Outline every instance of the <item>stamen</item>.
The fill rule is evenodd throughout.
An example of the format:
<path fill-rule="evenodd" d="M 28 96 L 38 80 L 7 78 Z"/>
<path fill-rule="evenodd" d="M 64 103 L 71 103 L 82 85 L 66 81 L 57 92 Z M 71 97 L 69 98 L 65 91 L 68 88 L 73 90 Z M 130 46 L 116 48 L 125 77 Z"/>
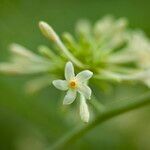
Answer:
<path fill-rule="evenodd" d="M 69 83 L 69 87 L 75 89 L 77 86 L 77 84 L 76 80 L 71 80 Z"/>

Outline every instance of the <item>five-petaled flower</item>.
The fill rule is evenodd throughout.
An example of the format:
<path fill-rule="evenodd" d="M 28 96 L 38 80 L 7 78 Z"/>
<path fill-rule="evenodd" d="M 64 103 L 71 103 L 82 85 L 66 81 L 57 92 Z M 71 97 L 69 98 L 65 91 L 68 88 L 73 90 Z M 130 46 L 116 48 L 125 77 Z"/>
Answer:
<path fill-rule="evenodd" d="M 89 70 L 85 70 L 80 72 L 80 73 L 77 74 L 76 77 L 74 72 L 74 67 L 73 67 L 73 64 L 71 62 L 67 62 L 65 67 L 65 78 L 66 80 L 55 80 L 53 81 L 53 84 L 57 89 L 59 89 L 59 90 L 63 90 L 63 91 L 69 90 L 67 91 L 67 94 L 65 95 L 63 102 L 64 105 L 68 105 L 74 102 L 73 102 L 76 98 L 77 97 L 77 92 L 79 92 L 82 98 L 80 98 L 81 101 L 83 101 L 83 99 L 90 99 L 91 98 L 91 93 L 92 91 L 91 90 L 90 87 L 87 85 L 88 80 L 92 77 L 93 73 L 90 71 Z M 84 116 L 81 116 L 81 118 L 83 121 L 88 122 L 88 118 L 89 118 L 88 115 L 85 115 L 85 113 L 88 114 L 89 113 L 86 107 L 88 106 L 86 104 L 85 102 L 81 102 L 82 105 L 84 104 L 84 106 L 80 108 L 84 108 L 80 110 L 80 114 L 82 114 L 85 115 L 85 117 Z M 81 111 L 83 111 L 84 112 L 86 110 L 86 112 L 84 113 L 84 114 L 83 113 L 81 113 Z M 84 111 L 82 110 L 85 109 Z"/>
<path fill-rule="evenodd" d="M 62 90 L 68 90 L 63 102 L 64 105 L 66 105 L 70 104 L 76 99 L 77 93 L 78 92 L 83 95 L 86 99 L 90 99 L 91 95 L 91 90 L 87 85 L 87 81 L 92 77 L 93 73 L 91 71 L 87 70 L 82 71 L 75 76 L 73 64 L 71 62 L 67 62 L 66 66 L 65 67 L 65 79 L 67 80 L 55 80 L 54 79 L 53 84 L 57 89 Z"/>

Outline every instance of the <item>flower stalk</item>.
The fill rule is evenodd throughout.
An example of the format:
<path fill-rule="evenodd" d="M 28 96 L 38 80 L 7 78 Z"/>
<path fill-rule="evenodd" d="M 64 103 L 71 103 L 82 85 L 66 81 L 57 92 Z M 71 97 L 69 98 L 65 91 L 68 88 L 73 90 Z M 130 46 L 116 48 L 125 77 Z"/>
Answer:
<path fill-rule="evenodd" d="M 46 150 L 57 150 L 62 149 L 67 147 L 78 139 L 85 135 L 87 133 L 91 130 L 95 128 L 97 126 L 106 121 L 110 119 L 126 112 L 132 111 L 132 110 L 140 108 L 149 104 L 150 104 L 150 92 L 149 92 L 135 98 L 131 98 L 127 100 L 119 101 L 116 102 L 108 105 L 109 106 L 106 106 L 105 110 L 100 113 L 97 116 L 93 121 L 86 125 L 81 125 L 76 128 L 72 131 L 67 134 L 61 138 L 53 145 Z"/>

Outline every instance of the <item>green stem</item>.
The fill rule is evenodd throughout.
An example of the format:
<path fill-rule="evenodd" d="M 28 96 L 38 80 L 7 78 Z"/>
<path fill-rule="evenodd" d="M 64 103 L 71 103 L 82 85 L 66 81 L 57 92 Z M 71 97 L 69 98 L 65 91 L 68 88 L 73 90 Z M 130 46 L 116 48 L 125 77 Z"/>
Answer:
<path fill-rule="evenodd" d="M 62 149 L 66 147 L 76 140 L 80 138 L 89 131 L 105 121 L 106 121 L 114 117 L 129 111 L 139 108 L 148 104 L 150 104 L 150 92 L 149 92 L 135 98 L 131 99 L 117 102 L 113 103 L 112 104 L 105 107 L 105 110 L 100 113 L 99 114 L 93 121 L 86 125 L 82 125 L 76 128 L 71 132 L 70 132 L 55 143 L 52 147 L 48 148 L 48 150 L 55 150 Z"/>
<path fill-rule="evenodd" d="M 71 53 L 66 47 L 60 39 L 59 40 L 55 42 L 60 49 L 61 51 L 62 49 L 62 51 L 66 56 L 67 58 L 68 56 L 68 60 L 69 59 L 77 66 L 81 68 L 84 68 L 84 65 Z"/>
<path fill-rule="evenodd" d="M 92 95 L 92 99 L 90 100 L 89 101 L 90 104 L 94 106 L 93 107 L 97 110 L 96 111 L 100 113 L 100 112 L 104 111 L 105 107 L 102 103 L 98 101 L 94 95 Z"/>

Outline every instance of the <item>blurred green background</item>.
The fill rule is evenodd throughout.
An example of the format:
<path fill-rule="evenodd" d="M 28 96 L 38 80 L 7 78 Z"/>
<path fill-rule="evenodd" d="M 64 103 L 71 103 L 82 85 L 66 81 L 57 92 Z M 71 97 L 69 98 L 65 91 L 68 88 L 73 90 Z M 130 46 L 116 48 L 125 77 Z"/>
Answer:
<path fill-rule="evenodd" d="M 37 45 L 43 44 L 50 45 L 50 44 L 41 34 L 38 28 L 38 22 L 42 20 L 46 21 L 53 26 L 56 31 L 60 34 L 64 31 L 69 31 L 73 33 L 74 25 L 78 19 L 84 18 L 89 19 L 93 22 L 105 15 L 111 14 L 118 18 L 119 17 L 126 17 L 129 19 L 131 28 L 142 28 L 149 37 L 150 35 L 150 0 L 81 0 L 11 0 L 0 0 L 0 61 L 4 61 L 9 57 L 8 46 L 11 42 L 16 42 L 23 45 L 36 52 Z M 82 122 L 78 119 L 78 111 L 74 115 L 71 111 L 71 109 L 75 109 L 75 107 L 64 108 L 61 106 L 60 93 L 51 86 L 34 95 L 28 95 L 24 89 L 24 84 L 28 77 L 11 77 L 0 75 L 0 150 L 43 150 L 48 145 L 54 142 L 61 136 Z M 100 150 L 150 150 L 150 107 L 147 107 L 122 115 L 101 125 L 89 132 L 89 133 L 72 145 L 67 148 L 70 150 Z M 139 94 L 147 90 L 147 88 L 139 86 L 122 85 L 120 86 L 115 86 L 111 92 L 104 93 L 101 91 L 100 99 L 104 104 L 116 98 L 127 97 Z"/>

